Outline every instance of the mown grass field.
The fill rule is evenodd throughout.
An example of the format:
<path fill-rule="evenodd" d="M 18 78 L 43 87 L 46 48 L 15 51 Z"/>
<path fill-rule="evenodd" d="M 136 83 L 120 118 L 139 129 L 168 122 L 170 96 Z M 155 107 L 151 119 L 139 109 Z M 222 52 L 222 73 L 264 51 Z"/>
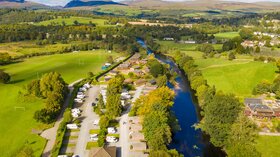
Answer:
<path fill-rule="evenodd" d="M 257 140 L 257 144 L 256 146 L 258 151 L 261 152 L 262 156 L 263 157 L 279 157 L 280 155 L 280 150 L 279 152 L 280 144 L 280 136 L 260 136 Z"/>
<path fill-rule="evenodd" d="M 218 33 L 214 35 L 216 38 L 221 39 L 231 39 L 235 37 L 238 37 L 239 36 L 239 32 L 224 32 L 222 33 Z"/>
<path fill-rule="evenodd" d="M 37 25 L 42 25 L 46 26 L 52 24 L 58 25 L 62 25 L 63 21 L 64 21 L 66 25 L 73 25 L 74 23 L 74 21 L 78 21 L 81 24 L 89 24 L 90 21 L 95 24 L 99 26 L 105 26 L 105 22 L 108 20 L 102 19 L 96 19 L 88 17 L 79 17 L 73 16 L 69 18 L 62 18 L 60 15 L 58 18 L 50 20 L 44 21 L 37 23 L 34 24 Z"/>
<path fill-rule="evenodd" d="M 37 135 L 31 133 L 33 128 L 37 129 L 42 127 L 40 124 L 33 120 L 33 113 L 37 110 L 43 107 L 43 101 L 35 98 L 25 98 L 19 94 L 19 91 L 24 91 L 23 87 L 32 80 L 43 75 L 45 73 L 52 71 L 56 71 L 62 74 L 62 76 L 67 83 L 70 83 L 83 77 L 86 77 L 87 72 L 91 71 L 95 73 L 101 71 L 101 67 L 106 61 L 107 56 L 112 55 L 116 57 L 122 54 L 113 53 L 109 54 L 104 50 L 97 50 L 95 51 L 53 55 L 49 56 L 36 57 L 25 60 L 24 62 L 3 66 L 0 68 L 12 75 L 12 83 L 6 85 L 0 84 L 0 96 L 1 100 L 0 121 L 0 147 L 1 157 L 8 157 L 13 156 L 16 151 L 22 147 L 26 143 L 30 143 L 34 150 L 35 150 L 36 156 L 39 156 L 45 144 L 45 140 Z M 17 109 L 14 107 L 24 107 Z"/>
<path fill-rule="evenodd" d="M 251 96 L 252 91 L 255 86 L 263 80 L 267 80 L 272 82 L 276 75 L 275 71 L 277 70 L 276 66 L 272 63 L 266 64 L 262 62 L 255 62 L 250 59 L 238 59 L 233 61 L 229 61 L 225 58 L 211 58 L 209 59 L 196 59 L 196 63 L 202 71 L 203 75 L 208 82 L 208 85 L 215 86 L 217 90 L 220 90 L 226 93 L 232 93 L 238 96 L 242 97 Z"/>

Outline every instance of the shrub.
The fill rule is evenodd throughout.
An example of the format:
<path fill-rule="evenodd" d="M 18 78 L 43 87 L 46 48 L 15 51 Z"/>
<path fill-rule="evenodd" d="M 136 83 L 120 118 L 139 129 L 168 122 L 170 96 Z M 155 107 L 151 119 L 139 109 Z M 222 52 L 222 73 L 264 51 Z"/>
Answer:
<path fill-rule="evenodd" d="M 0 71 L 0 83 L 2 83 L 7 84 L 10 80 L 11 78 L 9 74 L 1 70 Z"/>

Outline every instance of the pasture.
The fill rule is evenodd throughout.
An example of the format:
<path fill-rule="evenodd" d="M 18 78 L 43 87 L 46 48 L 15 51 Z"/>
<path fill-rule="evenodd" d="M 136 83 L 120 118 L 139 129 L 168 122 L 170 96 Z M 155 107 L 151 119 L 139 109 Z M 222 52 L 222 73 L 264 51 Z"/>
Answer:
<path fill-rule="evenodd" d="M 261 152 L 262 157 L 279 157 L 280 155 L 279 146 L 280 148 L 280 136 L 259 136 L 259 139 L 258 137 L 256 146 L 258 151 Z"/>
<path fill-rule="evenodd" d="M 22 96 L 19 92 L 24 92 L 23 87 L 32 80 L 38 78 L 44 74 L 52 71 L 56 71 L 62 74 L 62 76 L 67 83 L 70 83 L 81 78 L 86 77 L 87 72 L 91 71 L 94 73 L 101 71 L 101 66 L 107 61 L 107 56 L 111 55 L 114 57 L 120 56 L 122 54 L 113 53 L 109 54 L 104 50 L 97 50 L 95 51 L 89 51 L 76 53 L 60 54 L 48 56 L 34 57 L 19 63 L 1 66 L 2 69 L 9 73 L 12 77 L 11 83 L 6 85 L 0 84 L 1 109 L 0 112 L 0 147 L 1 157 L 5 157 L 14 156 L 14 153 L 18 150 L 25 144 L 30 144 L 35 152 L 36 156 L 40 156 L 42 150 L 45 144 L 45 140 L 39 136 L 32 133 L 32 129 L 41 129 L 47 127 L 38 123 L 32 118 L 35 111 L 43 107 L 43 101 L 36 98 Z"/>
<path fill-rule="evenodd" d="M 217 90 L 220 90 L 226 93 L 232 93 L 240 97 L 252 96 L 252 91 L 255 86 L 263 80 L 267 80 L 272 82 L 276 75 L 275 71 L 277 70 L 276 66 L 272 63 L 266 64 L 262 62 L 255 62 L 250 59 L 238 59 L 230 61 L 225 58 L 212 58 L 208 59 L 198 59 L 194 61 L 202 71 L 204 77 L 207 81 L 210 86 L 215 86 Z"/>
<path fill-rule="evenodd" d="M 79 17 L 73 16 L 69 18 L 62 18 L 60 15 L 58 18 L 50 20 L 44 21 L 37 23 L 34 24 L 37 25 L 42 25 L 46 26 L 49 25 L 62 25 L 64 20 L 66 25 L 73 25 L 74 23 L 74 21 L 78 21 L 81 24 L 89 24 L 90 22 L 90 21 L 98 26 L 103 26 L 107 25 L 104 23 L 108 20 L 102 19 L 98 19 L 87 17 Z"/>
<path fill-rule="evenodd" d="M 224 33 L 220 33 L 214 34 L 215 37 L 219 39 L 233 39 L 231 38 L 238 37 L 239 36 L 239 32 L 222 32 Z"/>
<path fill-rule="evenodd" d="M 196 49 L 200 44 L 188 44 L 176 43 L 173 41 L 158 41 L 156 42 L 160 44 L 162 49 L 165 50 L 173 50 L 188 51 L 195 51 Z M 212 44 L 215 49 L 215 50 L 219 50 L 222 49 L 222 44 Z"/>

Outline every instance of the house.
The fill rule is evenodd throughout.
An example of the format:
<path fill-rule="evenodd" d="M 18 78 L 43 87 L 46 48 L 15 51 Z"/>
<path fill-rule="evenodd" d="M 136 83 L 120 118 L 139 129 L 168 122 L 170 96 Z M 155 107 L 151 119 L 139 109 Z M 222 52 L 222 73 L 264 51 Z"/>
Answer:
<path fill-rule="evenodd" d="M 156 85 L 157 81 L 156 83 L 156 80 L 153 79 L 148 82 L 152 85 Z"/>
<path fill-rule="evenodd" d="M 131 144 L 130 148 L 131 150 L 132 151 L 146 151 L 147 149 L 147 144 L 144 142 L 140 142 L 136 143 Z"/>
<path fill-rule="evenodd" d="M 136 116 L 134 117 L 129 117 L 129 123 L 134 124 L 140 124 L 140 118 Z"/>
<path fill-rule="evenodd" d="M 112 79 L 112 77 L 110 76 L 105 76 L 104 79 L 106 81 L 108 81 Z"/>
<path fill-rule="evenodd" d="M 263 99 L 257 98 L 245 98 L 244 100 L 244 104 L 247 105 L 262 105 L 263 103 Z"/>
<path fill-rule="evenodd" d="M 129 127 L 130 132 L 131 131 L 138 132 L 142 130 L 143 128 L 141 124 L 130 124 Z"/>
<path fill-rule="evenodd" d="M 120 64 L 117 69 L 122 70 L 129 70 L 131 66 L 131 64 L 127 63 L 122 63 L 124 64 Z"/>
<path fill-rule="evenodd" d="M 265 105 L 253 104 L 249 105 L 248 105 L 252 113 L 252 116 L 255 116 L 261 118 L 267 117 L 268 118 L 274 117 L 274 113 L 272 109 L 269 107 Z"/>
<path fill-rule="evenodd" d="M 133 72 L 138 76 L 145 74 L 142 70 L 137 69 L 136 68 Z"/>
<path fill-rule="evenodd" d="M 138 142 L 143 141 L 145 140 L 145 139 L 144 135 L 142 133 L 131 131 L 129 134 L 129 140 L 134 141 L 140 141 Z"/>
<path fill-rule="evenodd" d="M 133 84 L 133 80 L 129 78 L 128 78 L 124 80 L 124 84 Z"/>
<path fill-rule="evenodd" d="M 146 83 L 146 80 L 144 79 L 141 79 L 137 80 L 133 83 L 138 86 L 138 85 L 142 85 Z"/>
<path fill-rule="evenodd" d="M 244 47 L 254 47 L 254 42 L 252 41 L 246 40 L 240 44 Z"/>
<path fill-rule="evenodd" d="M 275 118 L 276 117 L 280 117 L 280 108 L 275 108 L 273 109 L 274 113 Z"/>
<path fill-rule="evenodd" d="M 182 41 L 183 43 L 188 44 L 196 44 L 196 41 L 192 40 L 188 40 L 186 41 Z"/>
<path fill-rule="evenodd" d="M 113 70 L 112 69 L 109 73 L 109 74 L 114 76 L 118 74 L 120 72 Z"/>
<path fill-rule="evenodd" d="M 115 147 L 98 147 L 91 149 L 89 153 L 89 157 L 116 157 L 116 152 L 117 148 Z"/>
<path fill-rule="evenodd" d="M 163 40 L 168 41 L 174 41 L 174 38 L 169 37 L 165 37 L 164 39 L 163 37 Z"/>

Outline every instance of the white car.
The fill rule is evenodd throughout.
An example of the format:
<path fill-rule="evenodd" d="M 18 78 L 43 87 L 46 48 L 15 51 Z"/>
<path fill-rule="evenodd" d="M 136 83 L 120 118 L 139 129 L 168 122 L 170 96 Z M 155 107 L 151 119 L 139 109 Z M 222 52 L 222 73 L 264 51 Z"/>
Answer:
<path fill-rule="evenodd" d="M 59 155 L 56 157 L 69 157 L 66 155 Z"/>
<path fill-rule="evenodd" d="M 93 125 L 98 125 L 99 124 L 99 120 L 94 120 Z"/>
<path fill-rule="evenodd" d="M 107 130 L 109 134 L 113 134 L 116 133 L 116 129 L 114 127 L 111 127 L 107 128 Z"/>
<path fill-rule="evenodd" d="M 79 116 L 79 114 L 77 113 L 72 113 L 72 117 L 74 118 L 78 118 Z"/>
<path fill-rule="evenodd" d="M 83 100 L 81 99 L 77 99 L 77 98 L 73 100 L 78 103 L 83 103 Z"/>
<path fill-rule="evenodd" d="M 107 136 L 106 138 L 106 142 L 110 143 L 114 143 L 118 142 L 118 139 L 116 137 L 112 136 Z"/>
<path fill-rule="evenodd" d="M 74 129 L 78 129 L 78 125 L 76 124 L 68 124 L 66 125 L 67 129 L 71 129 L 69 130 Z"/>
<path fill-rule="evenodd" d="M 79 99 L 81 99 L 85 98 L 85 95 L 77 95 L 76 97 Z"/>
<path fill-rule="evenodd" d="M 77 114 L 81 113 L 81 110 L 77 108 L 75 108 L 70 111 L 73 113 L 79 113 Z"/>
<path fill-rule="evenodd" d="M 90 136 L 90 140 L 93 141 L 98 141 L 98 134 L 91 134 Z"/>

